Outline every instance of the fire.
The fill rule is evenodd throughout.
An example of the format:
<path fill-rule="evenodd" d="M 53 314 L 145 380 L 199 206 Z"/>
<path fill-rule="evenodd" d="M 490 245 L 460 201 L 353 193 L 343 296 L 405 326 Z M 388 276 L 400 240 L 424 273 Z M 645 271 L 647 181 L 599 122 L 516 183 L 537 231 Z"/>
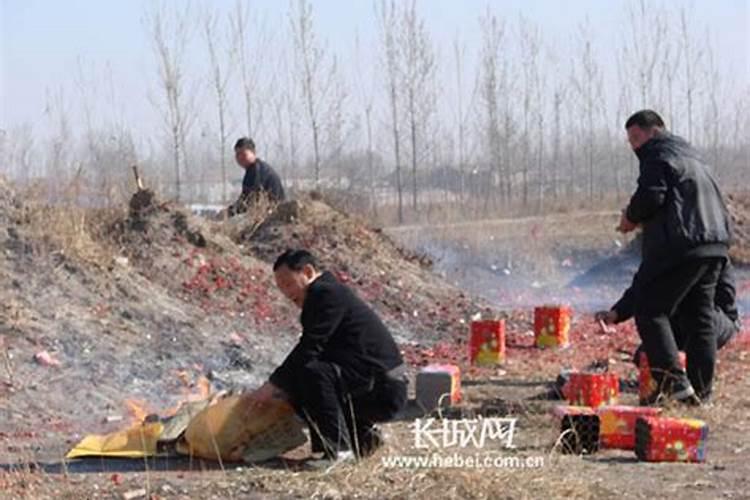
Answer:
<path fill-rule="evenodd" d="M 169 417 L 175 415 L 179 410 L 183 404 L 210 399 L 212 392 L 211 383 L 205 376 L 200 375 L 193 381 L 189 373 L 185 370 L 180 370 L 175 374 L 181 385 L 181 396 L 179 402 L 174 406 L 157 413 L 161 417 Z M 131 426 L 135 427 L 141 425 L 149 415 L 153 415 L 155 412 L 150 410 L 148 404 L 142 400 L 130 399 L 126 399 L 124 403 L 130 415 L 130 420 Z"/>
<path fill-rule="evenodd" d="M 176 378 L 180 381 L 182 396 L 179 402 L 174 406 L 165 410 L 162 414 L 164 416 L 171 416 L 177 413 L 184 403 L 188 403 L 205 400 L 210 398 L 212 393 L 211 383 L 205 376 L 201 375 L 193 381 L 189 373 L 185 370 L 180 370 L 176 372 Z"/>
<path fill-rule="evenodd" d="M 135 426 L 142 424 L 148 415 L 152 413 L 148 411 L 146 403 L 142 401 L 138 400 L 130 399 L 126 399 L 124 403 L 130 413 L 132 425 Z"/>

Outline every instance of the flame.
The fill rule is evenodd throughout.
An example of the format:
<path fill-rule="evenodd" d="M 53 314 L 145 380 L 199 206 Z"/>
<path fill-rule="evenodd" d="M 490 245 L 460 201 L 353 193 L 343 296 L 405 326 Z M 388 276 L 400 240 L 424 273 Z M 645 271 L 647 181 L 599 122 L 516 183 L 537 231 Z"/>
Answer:
<path fill-rule="evenodd" d="M 212 389 L 210 381 L 203 375 L 198 376 L 194 381 L 187 370 L 179 370 L 175 374 L 181 385 L 181 396 L 178 403 L 174 406 L 158 412 L 159 417 L 167 417 L 175 415 L 184 404 L 193 402 L 202 401 L 210 398 L 212 393 Z M 134 427 L 141 425 L 145 421 L 147 416 L 154 414 L 145 401 L 134 399 L 125 399 L 124 403 L 130 415 L 130 425 Z"/>
<path fill-rule="evenodd" d="M 132 426 L 136 426 L 142 424 L 146 418 L 151 412 L 148 411 L 148 408 L 145 402 L 138 400 L 130 399 L 126 399 L 124 403 L 128 410 L 130 414 Z"/>
<path fill-rule="evenodd" d="M 212 393 L 211 383 L 205 376 L 201 375 L 192 382 L 189 372 L 185 370 L 178 370 L 175 374 L 182 386 L 181 390 L 182 394 L 178 403 L 174 406 L 166 409 L 159 414 L 166 417 L 176 414 L 184 404 L 194 402 L 206 400 L 210 398 Z"/>

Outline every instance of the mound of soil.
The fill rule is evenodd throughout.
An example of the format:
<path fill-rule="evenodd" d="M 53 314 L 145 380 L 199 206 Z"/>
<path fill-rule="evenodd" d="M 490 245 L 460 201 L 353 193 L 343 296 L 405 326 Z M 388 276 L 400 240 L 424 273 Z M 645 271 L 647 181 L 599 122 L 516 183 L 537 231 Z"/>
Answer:
<path fill-rule="evenodd" d="M 430 258 L 409 251 L 399 246 L 379 229 L 370 227 L 362 220 L 337 211 L 321 201 L 309 198 L 283 203 L 262 225 L 239 232 L 238 242 L 247 246 L 250 252 L 270 265 L 286 248 L 302 248 L 310 250 L 324 268 L 332 271 L 340 280 L 356 289 L 360 296 L 374 307 L 402 342 L 418 342 L 434 340 L 465 331 L 468 318 L 488 308 L 430 271 Z"/>

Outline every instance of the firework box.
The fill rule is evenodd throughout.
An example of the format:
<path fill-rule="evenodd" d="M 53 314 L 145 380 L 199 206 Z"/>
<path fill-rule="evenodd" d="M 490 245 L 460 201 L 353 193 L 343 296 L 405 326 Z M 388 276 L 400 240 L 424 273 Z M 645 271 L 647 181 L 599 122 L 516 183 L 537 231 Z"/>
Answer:
<path fill-rule="evenodd" d="M 451 406 L 460 402 L 461 398 L 460 370 L 458 366 L 449 364 L 433 364 L 422 368 L 418 373 L 416 379 L 416 398 L 419 405 L 426 411 L 431 411 L 439 406 Z"/>
<path fill-rule="evenodd" d="M 647 356 L 645 352 L 641 351 L 639 355 L 638 364 L 639 362 L 639 399 L 644 402 L 657 388 L 651 372 Z M 686 357 L 684 352 L 679 352 L 679 362 L 683 369 L 686 367 Z"/>
<path fill-rule="evenodd" d="M 635 433 L 635 451 L 639 460 L 651 462 L 705 462 L 708 427 L 704 421 L 695 419 L 654 417 L 639 417 L 636 422 Z"/>
<path fill-rule="evenodd" d="M 581 406 L 569 406 L 559 405 L 554 408 L 553 414 L 558 422 L 560 431 L 559 443 L 561 452 L 571 454 L 584 454 L 595 453 L 599 448 L 600 419 L 593 408 Z"/>
<path fill-rule="evenodd" d="M 585 406 L 596 408 L 605 405 L 616 404 L 619 393 L 619 381 L 617 375 L 607 372 L 599 373 L 577 372 L 572 372 L 563 388 L 563 393 L 567 401 L 572 405 Z"/>
<path fill-rule="evenodd" d="M 631 450 L 635 449 L 635 430 L 636 420 L 641 417 L 657 416 L 661 414 L 662 408 L 623 406 L 602 406 L 596 410 L 599 417 L 600 423 L 600 448 L 607 448 Z"/>
<path fill-rule="evenodd" d="M 566 306 L 555 306 L 549 305 L 535 308 L 534 313 L 534 323 L 535 343 L 537 347 L 566 347 L 569 343 L 569 335 L 572 312 L 570 308 Z"/>
<path fill-rule="evenodd" d="M 495 320 L 473 321 L 470 328 L 469 351 L 469 358 L 471 364 L 483 366 L 490 366 L 499 364 L 503 362 L 505 358 L 505 322 L 502 320 Z"/>

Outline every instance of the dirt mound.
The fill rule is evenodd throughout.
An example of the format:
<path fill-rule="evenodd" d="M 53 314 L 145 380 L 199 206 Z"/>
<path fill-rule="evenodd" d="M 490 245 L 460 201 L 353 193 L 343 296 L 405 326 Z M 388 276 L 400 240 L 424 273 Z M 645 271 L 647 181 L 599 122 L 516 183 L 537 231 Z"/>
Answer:
<path fill-rule="evenodd" d="M 429 257 L 411 252 L 398 245 L 380 230 L 369 226 L 364 220 L 339 212 L 318 199 L 305 198 L 281 204 L 271 216 L 258 226 L 252 226 L 239 232 L 237 240 L 248 247 L 250 252 L 270 265 L 278 255 L 288 248 L 304 248 L 310 250 L 319 260 L 322 266 L 336 274 L 341 281 L 355 288 L 361 297 L 374 306 L 402 342 L 416 342 L 429 341 L 456 335 L 464 335 L 469 317 L 486 309 L 486 305 L 474 300 L 433 273 Z"/>
<path fill-rule="evenodd" d="M 208 376 L 216 387 L 259 384 L 292 343 L 296 319 L 274 287 L 264 263 L 242 255 L 239 248 L 220 234 L 203 236 L 205 229 L 189 213 L 154 200 L 145 212 L 80 212 L 72 209 L 23 203 L 6 183 L 0 186 L 0 327 L 0 359 L 4 360 L 0 378 L 0 435 L 27 435 L 12 450 L 0 449 L 0 461 L 41 450 L 44 458 L 60 459 L 71 435 L 87 430 L 107 430 L 102 421 L 107 415 L 127 416 L 124 399 L 143 400 L 150 409 L 173 407 L 202 375 Z M 223 273 L 233 274 L 228 286 L 215 277 Z M 256 312 L 255 305 L 261 303 L 263 313 Z M 246 304 L 236 300 L 244 293 Z M 279 331 L 287 333 L 279 343 Z M 60 435 L 38 430 L 51 429 Z"/>

